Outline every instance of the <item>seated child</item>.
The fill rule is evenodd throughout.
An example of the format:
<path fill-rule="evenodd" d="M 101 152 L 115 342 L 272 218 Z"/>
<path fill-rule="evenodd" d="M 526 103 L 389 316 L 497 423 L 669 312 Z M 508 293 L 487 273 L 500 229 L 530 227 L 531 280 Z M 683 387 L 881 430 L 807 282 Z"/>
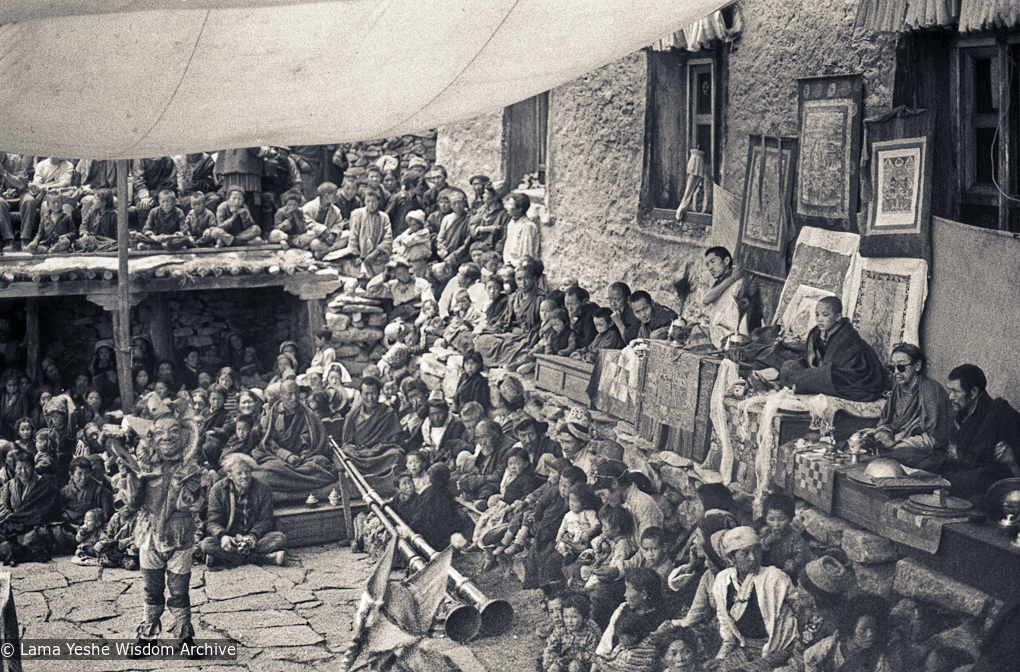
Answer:
<path fill-rule="evenodd" d="M 134 532 L 136 517 L 136 512 L 126 507 L 121 507 L 111 518 L 102 531 L 98 542 L 94 544 L 94 549 L 99 559 L 100 565 L 104 567 L 120 567 L 130 570 L 137 570 L 139 566 L 139 551 L 134 541 Z"/>
<path fill-rule="evenodd" d="M 394 510 L 400 518 L 406 522 L 413 511 L 419 491 L 411 473 L 405 472 L 398 475 L 396 478 L 397 483 L 396 494 L 393 504 Z"/>
<path fill-rule="evenodd" d="M 261 433 L 253 431 L 255 424 L 255 419 L 250 415 L 242 414 L 236 418 L 235 423 L 234 435 L 229 438 L 224 446 L 220 455 L 220 460 L 232 453 L 242 453 L 247 455 L 251 455 L 253 450 L 260 442 L 262 437 Z"/>
<path fill-rule="evenodd" d="M 547 544 L 554 549 L 555 536 L 558 532 L 560 522 L 568 507 L 567 500 L 571 487 L 579 483 L 586 483 L 587 477 L 584 471 L 572 465 L 565 460 L 554 460 L 550 465 L 549 482 L 515 505 L 515 509 L 518 515 L 502 541 L 503 553 L 514 555 L 524 550 L 530 537 L 534 536 L 536 545 Z"/>
<path fill-rule="evenodd" d="M 114 189 L 101 189 L 95 194 L 96 205 L 83 219 L 79 232 L 79 236 L 74 245 L 76 250 L 88 252 L 103 250 L 110 250 L 115 248 L 118 228 L 118 217 L 114 203 Z"/>
<path fill-rule="evenodd" d="M 415 210 L 408 213 L 405 218 L 407 229 L 393 239 L 393 253 L 411 263 L 413 269 L 416 264 L 421 267 L 416 269 L 419 273 L 426 268 L 425 263 L 432 255 L 432 234 L 425 226 L 425 213 L 421 210 Z"/>
<path fill-rule="evenodd" d="M 216 227 L 207 230 L 205 236 L 216 241 L 214 247 L 235 246 L 242 246 L 250 244 L 262 244 L 261 231 L 244 203 L 244 189 L 238 186 L 231 186 L 226 191 L 226 200 L 218 206 L 216 213 Z M 208 241 L 197 241 L 200 245 Z"/>
<path fill-rule="evenodd" d="M 437 347 L 457 348 L 458 337 L 465 333 L 470 334 L 481 322 L 481 316 L 472 304 L 470 295 L 467 290 L 459 290 L 453 301 L 448 325 L 443 332 L 441 341 L 436 342 Z"/>
<path fill-rule="evenodd" d="M 817 303 L 815 312 L 817 324 L 808 334 L 803 359 L 783 363 L 778 385 L 794 388 L 797 394 L 822 394 L 844 398 L 853 401 L 875 401 L 881 397 L 888 384 L 882 362 L 870 344 L 863 340 L 848 319 L 842 316 L 843 303 L 838 297 L 824 297 Z"/>
<path fill-rule="evenodd" d="M 568 511 L 564 516 L 557 534 L 555 547 L 558 553 L 563 557 L 562 564 L 567 565 L 571 564 L 576 560 L 577 556 L 587 548 L 592 538 L 601 530 L 596 509 L 598 499 L 592 496 L 590 488 L 585 484 L 579 484 L 572 487 L 568 494 Z"/>
<path fill-rule="evenodd" d="M 419 451 L 410 451 L 405 458 L 405 465 L 408 475 L 411 477 L 416 493 L 421 494 L 429 484 L 429 480 L 426 471 L 428 465 L 424 456 Z"/>
<path fill-rule="evenodd" d="M 190 197 L 190 210 L 185 219 L 185 230 L 194 241 L 196 246 L 202 247 L 206 246 L 210 247 L 216 244 L 218 238 L 211 236 L 206 236 L 206 232 L 217 227 L 215 215 L 207 206 L 205 194 L 201 192 L 193 192 Z M 233 242 L 233 237 L 226 234 L 229 241 L 226 246 Z M 224 235 L 221 231 L 220 236 Z"/>
<path fill-rule="evenodd" d="M 73 244 L 77 237 L 77 232 L 74 226 L 69 206 L 63 205 L 63 198 L 55 191 L 46 193 L 45 202 L 49 206 L 47 211 L 41 212 L 38 223 L 38 229 L 34 238 L 27 246 L 29 252 L 41 252 L 60 253 L 70 251 Z"/>
<path fill-rule="evenodd" d="M 553 317 L 561 308 L 552 298 L 541 301 L 540 308 L 540 337 L 538 342 L 528 350 L 514 359 L 508 366 L 509 370 L 522 374 L 529 374 L 535 370 L 535 355 L 540 354 L 555 354 L 550 347 L 554 339 L 563 340 L 563 336 L 554 332 L 553 325 Z M 567 328 L 569 328 L 569 318 L 567 318 Z"/>
<path fill-rule="evenodd" d="M 426 350 L 430 348 L 441 338 L 446 325 L 446 320 L 439 316 L 438 302 L 432 299 L 427 299 L 423 301 L 421 311 L 415 321 L 415 326 L 419 329 L 420 335 L 419 349 Z"/>
<path fill-rule="evenodd" d="M 602 634 L 596 623 L 590 619 L 590 605 L 587 596 L 571 592 L 562 598 L 562 622 L 555 626 L 547 642 L 542 658 L 542 667 L 545 672 L 588 672 L 594 658 L 594 654 Z"/>
<path fill-rule="evenodd" d="M 667 555 L 665 547 L 665 534 L 662 528 L 655 526 L 651 526 L 642 531 L 638 552 L 623 564 L 627 570 L 638 567 L 643 567 L 654 570 L 659 576 L 664 586 L 675 565 L 671 558 Z"/>
<path fill-rule="evenodd" d="M 298 189 L 291 189 L 282 195 L 283 205 L 274 216 L 274 227 L 267 237 L 270 243 L 279 244 L 282 249 L 294 248 L 308 250 L 319 235 L 326 232 L 326 226 L 313 221 L 310 225 L 306 224 L 306 218 L 300 208 L 304 200 L 303 195 Z"/>
<path fill-rule="evenodd" d="M 130 232 L 131 243 L 140 250 L 155 249 L 176 250 L 191 247 L 195 244 L 187 228 L 183 211 L 177 207 L 177 201 L 174 192 L 164 189 L 159 194 L 158 200 L 159 206 L 150 210 L 146 221 L 141 232 Z"/>
<path fill-rule="evenodd" d="M 482 374 L 483 358 L 479 352 L 472 351 L 464 356 L 463 373 L 453 399 L 453 410 L 458 413 L 469 403 L 474 402 L 478 404 L 486 411 L 492 408 L 490 393 L 489 380 Z"/>
<path fill-rule="evenodd" d="M 35 450 L 33 451 L 35 455 L 35 464 L 36 472 L 42 475 L 56 476 L 57 460 L 56 452 L 57 444 L 57 435 L 52 429 L 44 428 L 35 433 Z"/>
<path fill-rule="evenodd" d="M 617 581 L 626 569 L 625 564 L 637 551 L 633 541 L 633 518 L 628 510 L 615 506 L 603 506 L 598 515 L 602 533 L 591 540 L 590 547 L 577 558 L 582 567 L 579 577 L 585 582 L 580 586 L 575 583 L 574 587 L 590 589 L 598 585 L 599 580 L 607 582 Z"/>
<path fill-rule="evenodd" d="M 103 449 L 99 441 L 101 431 L 98 425 L 94 422 L 90 422 L 80 431 L 74 454 L 75 457 L 89 457 L 90 455 L 102 453 Z"/>
<path fill-rule="evenodd" d="M 500 483 L 500 492 L 503 502 L 509 506 L 518 500 L 522 499 L 536 489 L 538 485 L 530 465 L 530 461 L 527 454 L 523 449 L 518 448 L 511 451 L 507 456 L 506 469 Z"/>
<path fill-rule="evenodd" d="M 35 431 L 34 424 L 30 417 L 23 417 L 16 422 L 15 427 L 18 437 L 14 444 L 19 450 L 23 450 L 29 453 L 34 453 L 36 444 L 34 438 Z"/>
<path fill-rule="evenodd" d="M 761 531 L 761 540 L 764 551 L 762 559 L 762 566 L 776 566 L 792 577 L 797 577 L 800 571 L 811 559 L 810 547 L 800 532 L 790 526 L 795 514 L 794 499 L 786 494 L 772 493 L 765 498 L 763 505 L 765 527 Z"/>
<path fill-rule="evenodd" d="M 98 554 L 96 547 L 100 541 L 104 528 L 105 522 L 103 509 L 95 508 L 86 512 L 83 522 L 76 534 L 77 547 L 74 561 L 78 564 L 98 565 Z"/>
<path fill-rule="evenodd" d="M 501 320 L 506 310 L 508 300 L 508 296 L 505 292 L 505 284 L 502 279 L 497 275 L 493 273 L 485 282 L 485 287 L 488 298 L 488 303 L 485 310 L 485 328 L 498 324 Z"/>
<path fill-rule="evenodd" d="M 570 327 L 569 315 L 565 309 L 557 309 L 550 318 L 550 331 L 544 354 L 563 356 L 570 356 L 577 348 L 577 334 Z"/>
<path fill-rule="evenodd" d="M 572 353 L 571 357 L 589 363 L 596 363 L 599 350 L 613 350 L 622 349 L 625 345 L 617 327 L 612 320 L 612 309 L 608 307 L 601 307 L 592 315 L 597 334 L 591 344 Z"/>

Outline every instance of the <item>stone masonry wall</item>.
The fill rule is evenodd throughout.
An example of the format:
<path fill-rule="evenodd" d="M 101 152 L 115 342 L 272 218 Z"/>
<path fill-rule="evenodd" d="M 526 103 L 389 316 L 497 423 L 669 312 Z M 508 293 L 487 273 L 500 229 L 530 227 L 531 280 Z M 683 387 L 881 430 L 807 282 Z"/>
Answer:
<path fill-rule="evenodd" d="M 874 116 L 891 107 L 895 69 L 896 35 L 876 34 L 853 27 L 859 0 L 795 0 L 789 3 L 770 0 L 741 0 L 744 29 L 738 41 L 732 46 L 727 69 L 728 79 L 724 104 L 722 186 L 735 193 L 742 193 L 746 163 L 748 134 L 764 132 L 771 135 L 798 136 L 797 78 L 862 72 L 864 76 L 864 117 Z"/>
<path fill-rule="evenodd" d="M 433 130 L 420 135 L 405 135 L 400 137 L 356 143 L 347 146 L 347 155 L 349 166 L 347 173 L 358 176 L 363 176 L 368 165 L 372 164 L 382 156 L 387 155 L 397 157 L 400 161 L 400 174 L 406 168 L 411 157 L 416 155 L 428 161 L 431 166 L 436 156 L 437 132 Z"/>
<path fill-rule="evenodd" d="M 472 174 L 486 174 L 494 181 L 501 180 L 503 175 L 502 162 L 503 111 L 493 113 L 450 124 L 440 128 L 435 152 L 437 164 L 445 167 L 448 171 L 450 183 L 471 193 L 468 181 Z"/>
<path fill-rule="evenodd" d="M 675 297 L 669 285 L 688 260 L 698 260 L 706 246 L 703 235 L 664 235 L 663 224 L 638 222 L 638 206 L 642 171 L 646 93 L 646 59 L 643 52 L 637 52 L 551 91 L 549 107 L 549 203 L 553 223 L 542 228 L 542 255 L 552 279 L 576 277 L 581 285 L 592 290 L 594 299 L 605 304 L 605 291 L 612 282 L 625 281 L 634 289 L 650 289 L 656 300 L 675 307 Z"/>

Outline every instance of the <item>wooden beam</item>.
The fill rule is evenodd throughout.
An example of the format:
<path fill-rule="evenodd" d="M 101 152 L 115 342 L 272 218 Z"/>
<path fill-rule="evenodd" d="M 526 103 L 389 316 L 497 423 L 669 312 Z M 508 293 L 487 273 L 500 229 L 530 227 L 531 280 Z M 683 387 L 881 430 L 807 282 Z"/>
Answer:
<path fill-rule="evenodd" d="M 128 414 L 134 409 L 134 399 L 131 370 L 130 333 L 131 290 L 128 263 L 128 252 L 130 245 L 128 222 L 129 179 L 128 162 L 124 159 L 117 159 L 116 164 L 117 175 L 118 249 L 118 309 L 114 313 L 114 335 L 119 384 L 123 410 Z"/>
<path fill-rule="evenodd" d="M 36 383 L 39 379 L 39 363 L 41 354 L 38 298 L 27 298 L 26 303 L 26 318 L 25 341 L 27 353 L 27 371 L 31 380 Z"/>

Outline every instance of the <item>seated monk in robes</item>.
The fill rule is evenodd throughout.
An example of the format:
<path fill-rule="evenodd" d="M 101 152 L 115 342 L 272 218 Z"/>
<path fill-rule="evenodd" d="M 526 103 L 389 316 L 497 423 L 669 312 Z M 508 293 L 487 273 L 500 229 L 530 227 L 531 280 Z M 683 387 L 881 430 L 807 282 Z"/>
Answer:
<path fill-rule="evenodd" d="M 338 481 L 338 473 L 330 458 L 330 452 L 323 424 L 316 414 L 300 402 L 298 384 L 293 380 L 287 380 L 282 383 L 280 400 L 272 405 L 267 413 L 265 437 L 252 453 L 259 465 L 254 473 L 255 477 L 271 489 L 277 502 L 294 501 L 305 498 L 310 493 L 317 495 L 327 493 Z"/>
<path fill-rule="evenodd" d="M 544 273 L 544 266 L 541 261 L 528 258 L 515 272 L 515 279 L 519 288 L 510 297 L 502 317 L 493 328 L 496 333 L 484 333 L 474 337 L 474 349 L 480 353 L 486 366 L 491 367 L 505 366 L 532 347 L 539 341 L 541 323 L 540 306 L 545 297 L 545 292 L 541 287 L 541 279 Z"/>
<path fill-rule="evenodd" d="M 17 451 L 13 459 L 14 465 L 14 477 L 0 488 L 0 531 L 4 541 L 17 541 L 27 546 L 32 543 L 30 538 L 36 531 L 59 519 L 58 497 L 59 489 L 55 481 L 47 476 L 41 476 L 36 473 L 34 457 L 26 451 Z"/>
<path fill-rule="evenodd" d="M 818 302 L 815 312 L 817 324 L 808 334 L 803 359 L 784 362 L 779 381 L 780 385 L 793 388 L 797 394 L 822 394 L 860 402 L 875 401 L 881 397 L 886 388 L 886 376 L 881 361 L 872 347 L 863 340 L 847 318 L 842 316 L 842 301 L 836 297 L 825 297 Z"/>
<path fill-rule="evenodd" d="M 761 310 L 760 289 L 755 279 L 742 268 L 734 265 L 730 252 L 724 247 L 710 247 L 705 254 L 705 263 L 713 284 L 703 291 L 700 297 L 701 310 L 704 314 L 704 320 L 698 324 L 691 325 L 682 320 L 675 321 L 670 333 L 670 339 L 684 344 L 685 348 L 694 352 L 709 352 L 723 349 L 731 336 L 735 334 L 747 336 L 761 324 Z M 683 321 L 685 325 L 681 326 L 676 323 Z"/>
<path fill-rule="evenodd" d="M 381 403 L 380 398 L 382 384 L 379 379 L 369 376 L 362 380 L 360 399 L 355 403 L 345 419 L 341 441 L 342 449 L 350 461 L 366 479 L 369 485 L 383 498 L 394 495 L 394 476 L 402 465 L 404 453 L 400 446 L 406 441 L 407 436 L 397 415 L 388 405 Z"/>

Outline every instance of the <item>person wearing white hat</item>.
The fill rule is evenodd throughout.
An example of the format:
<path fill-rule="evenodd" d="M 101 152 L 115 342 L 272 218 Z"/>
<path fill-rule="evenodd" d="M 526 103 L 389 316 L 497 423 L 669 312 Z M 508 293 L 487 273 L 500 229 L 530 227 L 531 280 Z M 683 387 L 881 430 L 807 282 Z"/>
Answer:
<path fill-rule="evenodd" d="M 786 663 L 793 651 L 797 630 L 796 619 L 787 598 L 792 596 L 794 588 L 791 578 L 779 568 L 761 565 L 762 549 L 759 535 L 752 527 L 742 526 L 727 531 L 722 538 L 722 550 L 726 559 L 732 566 L 721 571 L 716 577 L 711 590 L 723 643 L 716 657 L 719 666 L 714 669 L 723 671 L 743 669 L 750 665 L 755 669 L 768 669 L 778 667 Z"/>

